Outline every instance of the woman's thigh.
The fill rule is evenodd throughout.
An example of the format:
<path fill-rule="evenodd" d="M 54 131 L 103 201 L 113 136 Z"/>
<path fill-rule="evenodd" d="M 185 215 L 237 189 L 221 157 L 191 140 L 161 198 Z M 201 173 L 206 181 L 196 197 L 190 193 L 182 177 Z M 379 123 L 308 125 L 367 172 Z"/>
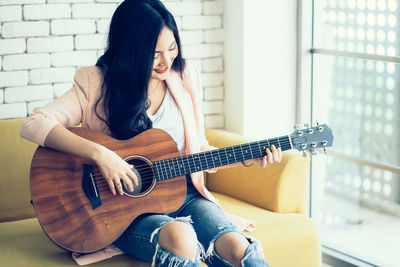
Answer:
<path fill-rule="evenodd" d="M 190 216 L 192 223 L 194 229 L 197 235 L 199 242 L 202 244 L 206 251 L 207 256 L 213 255 L 211 253 L 214 248 L 214 244 L 217 239 L 224 234 L 230 232 L 240 232 L 231 222 L 226 216 L 222 209 L 214 203 L 200 196 L 199 196 L 183 209 L 181 211 L 178 215 L 183 217 Z"/>
<path fill-rule="evenodd" d="M 161 227 L 170 222 L 174 221 L 174 219 L 166 215 L 160 214 L 145 214 L 138 217 L 118 239 L 114 242 L 120 249 L 134 257 L 147 261 L 151 262 L 158 242 L 156 235 Z"/>

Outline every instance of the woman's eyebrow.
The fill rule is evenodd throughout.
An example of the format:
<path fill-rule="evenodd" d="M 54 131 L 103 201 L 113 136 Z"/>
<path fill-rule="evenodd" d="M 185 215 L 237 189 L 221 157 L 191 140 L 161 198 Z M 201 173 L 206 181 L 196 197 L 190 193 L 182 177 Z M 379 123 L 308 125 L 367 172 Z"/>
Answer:
<path fill-rule="evenodd" d="M 175 44 L 175 40 L 174 40 L 169 47 L 169 49 Z M 155 51 L 155 53 L 159 53 L 163 51 Z"/>

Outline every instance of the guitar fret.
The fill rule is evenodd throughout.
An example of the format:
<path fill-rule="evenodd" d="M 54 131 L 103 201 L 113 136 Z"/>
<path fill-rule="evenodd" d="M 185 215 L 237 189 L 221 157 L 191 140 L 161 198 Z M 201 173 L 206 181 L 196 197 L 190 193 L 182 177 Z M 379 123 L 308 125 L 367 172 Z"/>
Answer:
<path fill-rule="evenodd" d="M 170 177 L 173 177 L 171 170 L 171 168 L 169 164 L 169 159 L 166 160 L 167 170 L 169 171 Z"/>
<path fill-rule="evenodd" d="M 155 173 L 155 178 L 159 180 L 160 177 L 158 171 L 158 165 L 157 167 L 158 162 L 154 162 L 153 165 Z"/>
<path fill-rule="evenodd" d="M 159 178 L 163 179 L 164 178 L 164 174 L 162 172 L 161 168 L 159 167 L 161 167 L 159 162 L 158 161 L 157 167 L 157 171 L 159 174 L 158 173 L 159 177 Z"/>
<path fill-rule="evenodd" d="M 219 160 L 220 164 L 219 166 L 222 166 L 223 165 L 220 158 L 218 150 L 215 150 L 217 151 L 213 151 L 218 154 L 218 156 L 214 158 L 217 160 Z"/>
<path fill-rule="evenodd" d="M 245 160 L 245 156 L 244 156 L 242 147 L 240 144 L 240 149 L 242 156 L 243 159 L 241 160 L 244 161 Z"/>
<path fill-rule="evenodd" d="M 268 139 L 219 149 L 183 156 L 162 160 L 153 164 L 156 168 L 155 173 L 159 180 L 163 180 L 183 175 L 214 168 L 250 159 L 261 157 L 266 155 L 266 149 L 272 146 L 281 147 L 281 150 L 284 151 L 292 148 L 289 135 L 276 138 Z"/>
<path fill-rule="evenodd" d="M 167 177 L 168 173 L 165 165 L 165 161 L 164 160 L 160 163 L 162 163 L 164 171 L 165 171 L 165 180 Z"/>
<path fill-rule="evenodd" d="M 226 147 L 224 150 L 227 161 L 227 164 L 229 164 L 229 159 L 226 151 Z"/>
<path fill-rule="evenodd" d="M 194 156 L 194 160 L 195 158 L 198 162 L 195 166 L 195 167 L 197 171 L 201 171 L 203 169 L 200 158 L 198 154 L 195 154 Z"/>
<path fill-rule="evenodd" d="M 185 165 L 183 161 L 183 157 L 180 157 L 182 163 L 183 169 L 183 173 L 181 174 L 186 174 L 187 172 L 185 168 Z"/>
<path fill-rule="evenodd" d="M 205 162 L 207 168 L 205 169 L 209 169 L 207 161 L 205 154 L 207 153 L 203 152 L 199 154 L 202 155 L 203 155 Z"/>
<path fill-rule="evenodd" d="M 234 162 L 237 162 L 237 159 L 233 147 L 231 147 L 232 153 L 233 155 L 235 160 Z M 233 162 L 232 163 L 233 163 Z"/>
<path fill-rule="evenodd" d="M 260 141 L 257 142 L 257 143 L 259 151 L 260 151 L 260 155 L 263 156 L 264 153 L 263 152 L 261 149 L 260 145 Z"/>
<path fill-rule="evenodd" d="M 217 166 L 214 161 L 212 152 L 214 151 L 210 151 L 210 153 L 211 157 L 210 157 L 213 163 L 213 168 L 215 168 Z"/>
<path fill-rule="evenodd" d="M 178 167 L 176 164 L 175 158 L 171 158 L 170 160 L 172 164 L 172 168 L 174 171 L 174 173 L 175 177 L 179 176 L 179 172 Z"/>

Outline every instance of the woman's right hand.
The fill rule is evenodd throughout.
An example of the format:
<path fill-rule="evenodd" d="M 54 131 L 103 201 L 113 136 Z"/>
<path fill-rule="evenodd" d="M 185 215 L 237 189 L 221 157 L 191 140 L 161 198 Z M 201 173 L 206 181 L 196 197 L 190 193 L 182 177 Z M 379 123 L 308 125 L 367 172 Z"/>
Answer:
<path fill-rule="evenodd" d="M 103 146 L 100 146 L 100 152 L 96 154 L 94 160 L 99 168 L 109 187 L 114 196 L 117 192 L 121 195 L 123 195 L 123 182 L 127 185 L 129 190 L 132 192 L 133 190 L 133 184 L 138 187 L 138 181 L 136 176 L 132 170 L 133 166 L 126 162 L 119 156 L 114 152 L 110 150 Z"/>

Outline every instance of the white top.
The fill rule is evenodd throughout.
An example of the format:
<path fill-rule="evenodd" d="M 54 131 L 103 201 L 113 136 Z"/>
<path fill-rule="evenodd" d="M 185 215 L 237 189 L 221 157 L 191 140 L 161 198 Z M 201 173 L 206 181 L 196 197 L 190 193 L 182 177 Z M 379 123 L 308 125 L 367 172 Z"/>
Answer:
<path fill-rule="evenodd" d="M 185 142 L 184 129 L 182 117 L 179 109 L 176 103 L 168 89 L 167 89 L 162 103 L 157 111 L 154 115 L 147 113 L 148 117 L 149 117 L 153 124 L 153 128 L 157 128 L 161 129 L 165 131 L 174 139 L 181 154 L 184 152 L 185 146 Z"/>

